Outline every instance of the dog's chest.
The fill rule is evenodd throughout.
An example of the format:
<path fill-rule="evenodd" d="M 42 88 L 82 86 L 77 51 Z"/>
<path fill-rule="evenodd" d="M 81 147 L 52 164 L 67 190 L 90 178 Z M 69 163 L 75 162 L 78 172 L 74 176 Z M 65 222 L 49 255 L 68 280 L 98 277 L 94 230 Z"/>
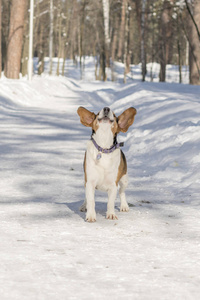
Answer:
<path fill-rule="evenodd" d="M 120 151 L 121 150 L 117 149 L 113 152 L 108 154 L 101 153 L 97 151 L 91 143 L 90 144 L 87 150 L 87 163 L 86 170 L 88 179 L 92 180 L 95 184 L 95 188 L 105 191 L 107 191 L 111 185 L 115 184 L 118 172 L 118 170 L 120 162 Z"/>

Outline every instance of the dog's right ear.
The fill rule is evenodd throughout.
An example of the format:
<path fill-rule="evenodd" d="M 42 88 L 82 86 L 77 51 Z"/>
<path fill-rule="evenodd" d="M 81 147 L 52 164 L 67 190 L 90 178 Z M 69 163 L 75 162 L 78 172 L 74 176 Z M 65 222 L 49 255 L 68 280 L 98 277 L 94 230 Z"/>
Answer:
<path fill-rule="evenodd" d="M 96 117 L 95 113 L 89 111 L 83 107 L 79 107 L 77 111 L 78 115 L 80 116 L 80 120 L 83 125 L 88 127 L 92 127 L 93 121 L 94 121 Z"/>

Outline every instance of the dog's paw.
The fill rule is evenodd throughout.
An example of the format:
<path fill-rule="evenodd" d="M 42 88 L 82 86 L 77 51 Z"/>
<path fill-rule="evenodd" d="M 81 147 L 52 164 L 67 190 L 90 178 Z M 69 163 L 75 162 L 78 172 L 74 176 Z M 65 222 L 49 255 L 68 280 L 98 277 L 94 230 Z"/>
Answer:
<path fill-rule="evenodd" d="M 114 220 L 118 219 L 118 217 L 114 214 L 116 213 L 108 213 L 107 211 L 106 217 L 107 219 Z"/>
<path fill-rule="evenodd" d="M 120 212 L 128 212 L 129 211 L 129 207 L 127 203 L 126 205 L 121 205 L 120 208 Z"/>
<path fill-rule="evenodd" d="M 86 216 L 86 221 L 89 222 L 96 222 L 96 213 L 87 213 Z"/>

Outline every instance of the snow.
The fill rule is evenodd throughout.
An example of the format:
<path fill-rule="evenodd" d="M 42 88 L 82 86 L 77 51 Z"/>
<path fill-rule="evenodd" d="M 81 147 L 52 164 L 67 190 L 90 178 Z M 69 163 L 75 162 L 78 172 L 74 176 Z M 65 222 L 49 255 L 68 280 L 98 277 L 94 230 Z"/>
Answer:
<path fill-rule="evenodd" d="M 122 84 L 122 65 L 118 65 L 118 82 L 100 82 L 94 81 L 93 59 L 87 59 L 83 79 L 80 81 L 80 71 L 68 63 L 67 68 L 68 77 L 60 77 L 44 75 L 40 77 L 35 75 L 30 83 L 24 78 L 20 80 L 9 80 L 5 78 L 0 80 L 0 126 L 1 142 L 0 155 L 1 159 L 0 172 L 0 218 L 1 222 L 0 231 L 0 291 L 1 299 L 28 300 L 43 299 L 53 300 L 70 299 L 145 299 L 200 299 L 200 212 L 199 208 L 200 160 L 200 87 L 177 83 L 178 74 L 173 67 L 168 84 L 148 81 L 142 84 L 136 76 L 138 66 L 132 68 L 135 73 L 133 79 L 130 73 L 126 85 Z M 118 220 L 113 221 L 105 219 L 107 194 L 96 192 L 97 223 L 88 223 L 84 221 L 85 215 L 78 210 L 84 199 L 84 179 L 82 166 L 85 147 L 90 135 L 90 129 L 81 125 L 75 110 L 81 105 L 96 112 L 105 106 L 110 106 L 117 115 L 130 106 L 134 106 L 138 112 L 133 125 L 126 134 L 121 134 L 118 140 L 126 142 L 123 150 L 127 157 L 130 182 L 126 194 L 130 209 L 128 213 L 119 213 L 119 199 L 115 200 Z"/>

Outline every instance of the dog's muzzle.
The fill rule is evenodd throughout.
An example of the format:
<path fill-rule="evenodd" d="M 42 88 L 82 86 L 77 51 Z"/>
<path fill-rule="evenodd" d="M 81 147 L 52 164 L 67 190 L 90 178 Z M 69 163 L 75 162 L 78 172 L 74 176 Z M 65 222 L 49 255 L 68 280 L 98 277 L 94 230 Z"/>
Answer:
<path fill-rule="evenodd" d="M 101 111 L 99 115 L 98 121 L 99 119 L 100 123 L 102 121 L 106 121 L 113 122 L 113 115 L 109 107 L 104 107 Z"/>

